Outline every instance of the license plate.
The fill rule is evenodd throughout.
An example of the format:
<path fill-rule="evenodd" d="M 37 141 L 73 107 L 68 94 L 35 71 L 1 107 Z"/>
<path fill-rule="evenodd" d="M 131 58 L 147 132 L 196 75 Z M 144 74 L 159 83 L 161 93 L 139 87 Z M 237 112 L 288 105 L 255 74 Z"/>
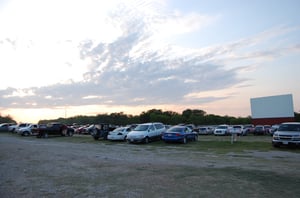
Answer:
<path fill-rule="evenodd" d="M 283 141 L 282 144 L 287 145 L 288 143 L 288 141 Z"/>

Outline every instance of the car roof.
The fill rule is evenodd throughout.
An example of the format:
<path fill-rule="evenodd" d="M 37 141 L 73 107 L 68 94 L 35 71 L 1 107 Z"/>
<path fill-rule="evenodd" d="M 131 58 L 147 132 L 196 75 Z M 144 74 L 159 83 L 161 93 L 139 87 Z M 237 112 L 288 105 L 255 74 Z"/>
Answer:
<path fill-rule="evenodd" d="M 285 122 L 281 124 L 289 124 L 296 125 L 300 124 L 300 122 Z"/>

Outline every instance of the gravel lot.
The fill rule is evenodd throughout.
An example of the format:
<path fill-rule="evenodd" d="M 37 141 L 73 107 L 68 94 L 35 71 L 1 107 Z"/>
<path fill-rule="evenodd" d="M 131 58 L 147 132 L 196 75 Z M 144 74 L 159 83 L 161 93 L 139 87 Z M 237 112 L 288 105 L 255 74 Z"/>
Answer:
<path fill-rule="evenodd" d="M 57 141 L 64 137 L 56 137 L 45 139 L 39 139 L 32 137 L 21 137 L 5 133 L 0 135 L 0 198 L 13 197 L 277 197 L 281 196 L 296 197 L 300 194 L 300 152 L 278 151 L 261 152 L 257 151 L 247 151 L 240 153 L 217 154 L 212 152 L 195 151 L 182 147 L 178 147 L 174 144 L 168 144 L 164 146 L 138 145 L 119 142 L 114 144 L 101 141 L 94 143 L 73 143 L 66 141 Z"/>

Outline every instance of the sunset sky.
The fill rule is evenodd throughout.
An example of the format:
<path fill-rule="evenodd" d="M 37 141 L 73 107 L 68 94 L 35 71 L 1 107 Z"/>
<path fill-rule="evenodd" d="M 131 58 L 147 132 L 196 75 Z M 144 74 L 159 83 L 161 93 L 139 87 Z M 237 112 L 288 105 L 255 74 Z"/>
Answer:
<path fill-rule="evenodd" d="M 287 94 L 293 94 L 294 112 L 300 112 L 300 87 L 299 83 L 300 67 L 300 0 L 254 0 L 250 1 L 230 0 L 111 0 L 107 1 L 87 0 L 0 0 L 0 65 L 1 69 L 0 88 L 0 112 L 2 116 L 11 115 L 17 122 L 37 122 L 41 119 L 120 112 L 134 115 L 154 108 L 166 111 L 175 111 L 180 113 L 187 108 L 204 110 L 209 114 L 236 116 L 251 116 L 250 98 Z"/>

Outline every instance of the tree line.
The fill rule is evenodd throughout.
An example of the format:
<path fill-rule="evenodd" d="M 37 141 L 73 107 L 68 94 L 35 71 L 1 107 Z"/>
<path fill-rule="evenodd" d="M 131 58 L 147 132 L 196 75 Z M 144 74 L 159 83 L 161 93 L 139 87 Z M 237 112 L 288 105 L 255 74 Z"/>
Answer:
<path fill-rule="evenodd" d="M 143 112 L 139 115 L 128 115 L 123 113 L 123 112 L 107 114 L 99 114 L 95 116 L 90 116 L 80 115 L 72 117 L 66 118 L 61 118 L 49 120 L 40 120 L 39 123 L 40 124 L 52 122 L 60 122 L 71 125 L 75 123 L 81 125 L 88 124 L 107 123 L 115 125 L 121 125 L 136 124 L 150 122 L 161 122 L 165 124 L 172 125 L 180 124 L 181 123 L 199 125 L 208 125 L 231 124 L 251 124 L 251 117 L 238 117 L 238 118 L 231 116 L 222 116 L 211 114 L 207 114 L 205 111 L 196 109 L 188 109 L 184 110 L 181 114 L 173 111 L 163 111 L 159 109 L 151 109 Z"/>
<path fill-rule="evenodd" d="M 128 115 L 123 113 L 123 112 L 107 114 L 99 114 L 95 116 L 90 116 L 80 115 L 67 118 L 60 118 L 48 120 L 44 119 L 39 121 L 38 124 L 43 124 L 51 122 L 59 122 L 71 125 L 75 123 L 79 125 L 92 124 L 103 123 L 107 123 L 115 125 L 121 125 L 136 124 L 150 122 L 161 122 L 170 125 L 174 125 L 182 123 L 198 125 L 212 125 L 227 124 L 231 125 L 236 124 L 251 124 L 251 116 L 243 117 L 223 116 L 211 114 L 207 114 L 205 111 L 197 109 L 185 109 L 182 113 L 178 113 L 173 111 L 163 111 L 159 109 L 151 109 L 143 112 L 139 115 Z M 17 123 L 10 115 L 4 116 L 3 117 L 0 113 L 0 123 Z M 295 113 L 295 121 L 300 122 L 300 113 Z"/>

